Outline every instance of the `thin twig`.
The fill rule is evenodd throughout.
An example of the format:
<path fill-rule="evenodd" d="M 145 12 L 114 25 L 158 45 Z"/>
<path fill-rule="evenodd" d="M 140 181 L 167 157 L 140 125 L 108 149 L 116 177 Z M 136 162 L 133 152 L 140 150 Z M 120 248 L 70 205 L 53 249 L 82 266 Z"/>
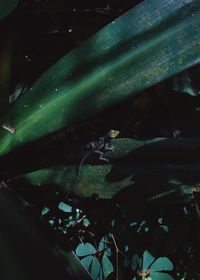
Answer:
<path fill-rule="evenodd" d="M 115 238 L 113 234 L 111 234 L 111 237 L 113 241 L 115 247 L 116 253 L 116 280 L 119 280 L 119 249 L 116 242 Z"/>

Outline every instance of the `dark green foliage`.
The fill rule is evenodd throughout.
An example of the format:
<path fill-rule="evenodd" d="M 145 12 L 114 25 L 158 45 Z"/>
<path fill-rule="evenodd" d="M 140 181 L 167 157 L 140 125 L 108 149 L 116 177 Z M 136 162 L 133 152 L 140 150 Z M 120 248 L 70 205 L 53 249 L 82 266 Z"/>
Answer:
<path fill-rule="evenodd" d="M 91 279 L 81 266 L 74 255 L 72 253 L 66 254 L 61 254 L 62 251 L 56 243 L 53 235 L 49 233 L 48 228 L 35 220 L 33 222 L 30 218 L 28 204 L 11 191 L 1 180 L 0 185 L 0 245 L 1 249 L 0 254 L 0 275 L 1 279 L 33 280 L 34 279 L 46 279 L 51 278 L 53 274 L 60 279 L 83 279 L 87 280 Z"/>
<path fill-rule="evenodd" d="M 200 245 L 199 234 L 200 225 L 199 194 L 199 142 L 200 100 L 199 63 L 200 59 L 199 42 L 200 4 L 198 0 L 178 1 L 170 1 L 146 0 L 136 7 L 123 14 L 127 10 L 141 1 L 132 1 L 124 8 L 116 7 L 119 2 L 98 8 L 69 8 L 64 0 L 50 1 L 21 1 L 14 14 L 5 21 L 2 30 L 6 33 L 7 27 L 16 25 L 16 32 L 10 32 L 14 51 L 13 62 L 13 77 L 11 85 L 5 73 L 4 85 L 12 90 L 10 98 L 10 110 L 1 118 L 0 143 L 0 177 L 25 200 L 25 212 L 37 227 L 45 226 L 45 233 L 48 238 L 53 234 L 50 251 L 55 251 L 59 258 L 64 258 L 64 266 L 72 279 L 88 279 L 89 274 L 83 269 L 83 265 L 95 280 L 125 279 L 129 280 L 138 279 L 145 280 L 200 279 L 199 266 Z M 88 150 L 86 144 L 95 141 L 111 129 L 120 130 L 120 138 L 112 141 L 116 150 L 105 155 L 109 162 L 100 161 L 98 156 L 92 155 L 83 164 L 78 181 L 74 184 L 79 164 Z M 53 269 L 45 244 L 41 240 L 41 252 L 29 238 L 30 247 L 24 249 L 38 250 L 38 257 Z M 13 217 L 8 221 L 8 227 L 12 224 L 12 233 L 21 219 L 17 209 L 12 210 L 12 203 L 8 200 L 9 211 L 4 211 Z M 34 233 L 34 229 L 22 219 L 19 232 L 23 239 Z M 7 231 L 3 236 L 9 244 L 20 239 Z M 59 261 L 57 276 L 62 273 L 63 263 Z M 8 229 L 1 227 L 0 235 Z M 0 87 L 1 98 L 5 97 Z M 109 24 L 97 33 L 102 26 Z M 1 204 L 1 210 L 7 204 Z M 2 263 L 6 260 L 2 254 Z M 4 69 L 1 63 L 0 70 Z M 17 254 L 22 252 L 15 250 Z"/>
<path fill-rule="evenodd" d="M 26 143 L 48 135 L 63 128 L 79 123 L 92 116 L 124 100 L 129 98 L 147 88 L 170 77 L 199 62 L 199 43 L 200 33 L 198 28 L 200 21 L 199 0 L 192 0 L 188 2 L 177 2 L 175 6 L 172 2 L 161 2 L 157 0 L 152 0 L 151 3 L 145 1 L 138 6 L 119 17 L 62 58 L 45 72 L 12 107 L 4 116 L 2 122 L 7 124 L 15 130 L 14 135 L 2 129 L 0 133 L 0 154 L 3 155 Z"/>

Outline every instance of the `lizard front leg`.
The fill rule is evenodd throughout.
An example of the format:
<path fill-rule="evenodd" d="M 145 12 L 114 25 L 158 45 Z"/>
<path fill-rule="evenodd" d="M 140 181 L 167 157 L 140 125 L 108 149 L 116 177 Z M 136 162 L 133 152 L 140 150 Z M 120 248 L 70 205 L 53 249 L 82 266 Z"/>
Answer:
<path fill-rule="evenodd" d="M 106 143 L 104 147 L 104 151 L 110 151 L 114 152 L 115 149 L 115 145 L 114 145 L 109 142 L 110 143 Z"/>

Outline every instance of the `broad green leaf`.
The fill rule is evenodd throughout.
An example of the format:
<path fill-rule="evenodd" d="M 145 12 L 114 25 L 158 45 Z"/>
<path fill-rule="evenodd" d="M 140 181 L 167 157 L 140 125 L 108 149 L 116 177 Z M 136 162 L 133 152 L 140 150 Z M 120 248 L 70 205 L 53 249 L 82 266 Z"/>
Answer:
<path fill-rule="evenodd" d="M 77 248 L 76 249 L 76 255 L 79 257 L 87 256 L 88 255 L 95 254 L 96 252 L 96 250 L 93 245 L 89 243 L 84 243 L 86 244 L 79 244 Z"/>
<path fill-rule="evenodd" d="M 62 167 L 54 167 L 40 170 L 25 174 L 16 178 L 9 182 L 9 186 L 15 189 L 20 186 L 21 181 L 25 181 L 27 185 L 38 188 L 38 184 L 41 189 L 45 186 L 52 185 L 56 191 L 60 191 L 69 192 L 80 197 L 91 197 L 94 193 L 103 199 L 109 199 L 116 195 L 121 191 L 131 186 L 132 186 L 133 193 L 137 191 L 142 194 L 145 199 L 146 195 L 150 201 L 162 201 L 162 203 L 167 202 L 167 200 L 171 198 L 175 204 L 177 196 L 181 195 L 179 189 L 179 185 L 171 184 L 168 185 L 168 177 L 179 178 L 179 181 L 180 186 L 184 185 L 187 190 L 188 188 L 188 193 L 192 194 L 192 189 L 194 186 L 198 189 L 200 189 L 200 183 L 198 175 L 197 175 L 200 169 L 200 165 L 196 163 L 192 164 L 175 165 L 173 164 L 152 164 L 152 163 L 140 165 L 122 162 L 115 165 L 84 165 L 81 169 L 81 175 L 79 181 L 76 185 L 73 185 L 76 174 L 77 167 L 73 165 L 68 167 L 68 172 L 64 172 Z M 181 178 L 187 177 L 187 186 L 184 180 L 180 181 L 180 176 L 183 176 Z M 155 195 L 148 197 L 148 192 Z M 170 192 L 171 193 L 170 197 L 165 196 Z M 165 184 L 160 184 L 161 179 Z M 112 173 L 112 180 L 109 179 Z M 134 178 L 138 178 L 135 182 Z M 138 184 L 138 179 L 141 184 Z"/>
<path fill-rule="evenodd" d="M 143 141 L 132 139 L 127 139 L 117 139 L 111 142 L 115 145 L 115 151 L 106 153 L 106 157 L 110 160 L 110 164 L 104 165 L 100 165 L 101 162 L 97 160 L 98 165 L 94 165 L 94 160 L 91 165 L 85 164 L 81 167 L 78 183 L 73 186 L 77 176 L 77 166 L 74 165 L 75 162 L 79 163 L 85 154 L 85 151 L 79 151 L 74 158 L 69 159 L 66 165 L 54 166 L 31 172 L 32 168 L 34 171 L 37 167 L 32 165 L 30 170 L 26 164 L 22 170 L 18 171 L 14 174 L 7 175 L 10 169 L 15 171 L 16 167 L 16 160 L 9 160 L 6 165 L 2 159 L 1 166 L 1 175 L 6 171 L 6 176 L 11 177 L 15 176 L 15 179 L 9 184 L 20 184 L 20 180 L 24 180 L 30 185 L 40 186 L 52 184 L 58 187 L 57 191 L 63 190 L 66 191 L 71 191 L 75 194 L 83 196 L 90 196 L 93 192 L 97 194 L 101 197 L 107 198 L 112 196 L 122 189 L 127 186 L 134 185 L 134 177 L 149 178 L 149 189 L 154 189 L 154 184 L 159 178 L 163 181 L 166 178 L 166 184 L 176 188 L 186 183 L 190 186 L 197 186 L 198 180 L 198 175 L 199 166 L 195 163 L 199 161 L 199 154 L 200 142 L 198 138 L 186 138 L 174 139 L 160 138 L 151 140 Z M 113 176 L 113 180 L 108 180 L 110 171 Z M 188 181 L 189 177 L 194 178 L 190 184 Z M 22 176 L 18 175 L 28 172 L 30 172 Z M 87 185 L 87 188 L 81 187 L 83 185 Z M 186 175 L 187 180 L 182 180 Z M 177 164 L 181 161 L 182 165 Z M 47 165 L 50 166 L 50 161 Z M 138 162 L 143 163 L 138 165 Z"/>
<path fill-rule="evenodd" d="M 167 258 L 165 257 L 161 257 L 159 258 L 152 264 L 150 269 L 155 272 L 166 270 L 171 271 L 173 269 L 173 265 L 171 261 Z"/>
<path fill-rule="evenodd" d="M 1 128 L 0 137 L 0 154 L 2 155 L 27 142 L 32 141 L 64 127 L 71 125 L 97 113 L 159 82 L 184 70 L 200 61 L 200 50 L 199 46 L 200 32 L 200 0 L 174 1 L 147 0 L 118 18 L 60 60 L 45 73 L 40 78 L 22 97 L 18 99 L 12 108 L 4 117 L 2 123 L 7 123 L 16 130 L 14 135 Z"/>
<path fill-rule="evenodd" d="M 17 5 L 18 4 L 18 0 L 0 0 L 0 20 L 2 19 L 12 12 Z"/>

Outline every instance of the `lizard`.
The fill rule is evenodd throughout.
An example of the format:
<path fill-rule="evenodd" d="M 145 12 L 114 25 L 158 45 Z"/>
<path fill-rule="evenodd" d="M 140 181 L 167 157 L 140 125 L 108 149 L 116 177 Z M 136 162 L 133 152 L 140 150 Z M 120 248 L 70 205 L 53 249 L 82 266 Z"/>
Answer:
<path fill-rule="evenodd" d="M 85 161 L 89 156 L 93 154 L 97 154 L 98 155 L 98 159 L 101 160 L 108 162 L 109 161 L 108 159 L 104 157 L 104 153 L 108 151 L 114 151 L 115 146 L 113 144 L 112 145 L 110 141 L 118 136 L 120 132 L 117 130 L 109 130 L 106 134 L 105 136 L 99 138 L 95 141 L 93 141 L 87 144 L 86 147 L 86 148 L 90 150 L 84 155 L 79 164 L 77 170 L 77 175 L 74 183 L 71 188 L 73 188 L 77 183 L 79 179 L 80 175 L 81 169 Z M 69 194 L 70 193 L 68 193 L 67 198 Z"/>

